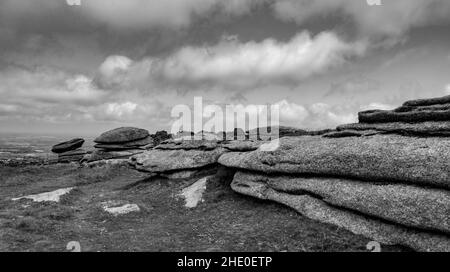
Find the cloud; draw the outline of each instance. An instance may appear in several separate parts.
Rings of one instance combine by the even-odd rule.
[[[449,95],[450,95],[450,84],[448,84],[445,88],[445,93]]]
[[[366,1],[330,0],[277,0],[273,6],[276,14],[279,18],[296,22],[302,24],[314,18],[331,15],[336,16],[338,15],[347,20],[350,19],[355,27],[358,31],[359,36],[368,37],[372,39],[398,38],[408,32],[411,28],[441,23],[449,23],[450,2],[446,0],[393,0],[395,1],[382,0],[382,6],[369,6]]]
[[[201,47],[186,46],[164,58],[149,58],[130,64],[129,58],[116,56],[110,57],[101,65],[102,69],[100,82],[106,85],[117,83],[116,79],[120,77],[126,86],[131,89],[130,82],[135,85],[159,86],[163,85],[189,87],[209,86],[225,88],[242,88],[255,87],[263,85],[288,85],[297,84],[305,79],[314,75],[323,73],[329,69],[343,64],[350,58],[362,55],[366,47],[365,43],[349,43],[340,39],[337,35],[331,32],[323,32],[314,37],[305,31],[294,36],[290,41],[280,42],[270,38],[259,42],[253,41],[242,43],[234,37],[224,37],[217,45]],[[147,84],[143,84],[142,80],[148,80]]]
[[[0,71],[0,91],[3,101],[12,100],[25,102],[32,101],[43,103],[63,103],[85,105],[94,104],[103,99],[108,94],[103,90],[98,89],[93,83],[91,79],[83,75],[73,75],[46,67],[36,67],[32,69],[19,68],[15,67],[6,70]]]
[[[348,123],[352,123],[357,121],[357,116],[356,112],[352,106],[348,106],[332,105],[326,103],[318,102],[320,103],[315,103],[309,106],[308,109],[310,113],[309,117],[303,125],[307,128],[318,129],[333,128],[339,125]]]
[[[290,103],[286,100],[283,100],[278,102],[274,104],[279,107],[280,111],[280,122],[284,122],[287,126],[289,124],[293,125],[302,123],[302,122],[308,118],[309,114],[308,110],[304,107],[300,105],[294,103]]]
[[[394,105],[386,104],[375,102],[374,102],[367,105],[363,105],[361,106],[361,110],[376,110],[374,109],[381,110],[392,110],[396,108],[396,106]]]
[[[111,0],[107,2],[103,0],[88,0],[82,7],[83,11],[91,17],[95,18],[117,28],[145,28],[154,26],[171,27],[181,27],[189,25],[195,16],[202,16],[216,12],[220,12],[226,15],[241,15],[249,12],[252,5],[263,1],[245,0],[229,0],[225,1],[217,0],[154,0],[150,1],[146,0],[129,0],[125,1],[119,0]]]
[[[112,28],[125,30],[134,29],[147,29],[153,27],[175,28],[188,26],[194,18],[218,12],[224,15],[240,15],[248,13],[254,5],[264,2],[259,0],[229,0],[225,1],[219,0],[130,0],[125,1],[121,0],[81,0],[81,6],[70,6],[66,4],[65,0],[58,1],[52,0],[41,0],[38,2],[31,0],[3,0],[0,6],[0,15],[8,17],[8,19],[17,21],[21,16],[26,15],[31,19],[39,18],[44,19],[49,16],[54,16],[59,13],[71,17],[75,14],[74,18],[82,16],[81,19],[104,24]]]
[[[227,40],[223,39],[218,45],[203,48],[186,46],[158,65],[158,72],[168,81],[184,83],[211,82],[218,82],[225,84],[245,86],[276,81],[281,82],[287,80],[298,82],[312,75],[324,72],[329,68],[342,64],[347,58],[357,55],[361,55],[365,49],[365,44],[354,44],[343,41],[332,32],[324,32],[312,38],[308,32],[302,32],[284,44],[273,39],[267,39],[259,43],[253,42],[241,43],[236,39]]]
[[[53,123],[64,122],[68,123],[77,121],[90,122],[104,121],[109,122],[122,122],[147,121],[152,122],[167,121],[170,117],[168,108],[152,97],[144,97],[130,91],[116,92],[112,90],[98,88],[91,77],[80,74],[72,74],[46,67],[37,67],[33,70],[19,67],[11,68],[0,70],[0,95],[2,99],[0,103],[0,117],[7,118],[11,120],[38,120]],[[109,66],[103,66],[99,69],[106,75],[116,73],[124,64],[123,59],[118,58],[114,63],[114,58],[105,63],[113,63]]]

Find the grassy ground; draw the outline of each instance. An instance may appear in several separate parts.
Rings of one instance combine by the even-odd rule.
[[[305,218],[288,208],[274,203],[260,201],[236,194],[228,186],[232,174],[222,169],[209,181],[204,196],[204,202],[192,209],[184,208],[184,200],[177,196],[180,191],[198,179],[170,180],[157,178],[145,180],[145,175],[123,166],[106,166],[94,168],[81,168],[76,165],[54,165],[42,167],[32,166],[19,168],[11,167],[0,168],[0,251],[66,251],[66,244],[71,241],[80,241],[82,251],[296,251],[366,251],[366,245],[369,240],[333,226],[319,223]],[[45,192],[73,186],[77,187],[68,195],[64,196],[60,203],[34,203],[28,200],[10,201],[14,197]],[[139,204],[141,211],[119,216],[110,215],[101,209],[101,202],[110,201]],[[393,247],[385,249],[396,251],[401,249]]]

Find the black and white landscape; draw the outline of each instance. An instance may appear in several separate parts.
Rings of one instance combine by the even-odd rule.
[[[450,0],[133,0],[1,0],[0,5],[0,251],[178,251],[212,252],[235,251],[260,252],[389,251],[450,252]],[[261,123],[265,114],[271,122]]]

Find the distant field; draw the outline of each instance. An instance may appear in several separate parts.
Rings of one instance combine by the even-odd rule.
[[[0,134],[0,160],[15,159],[25,158],[30,157],[41,157],[46,158],[55,156],[51,151],[52,146],[58,143],[71,139],[71,136],[52,136],[34,135],[30,135],[4,134]],[[93,147],[92,137],[88,138],[85,138],[86,141],[82,148],[89,148]]]

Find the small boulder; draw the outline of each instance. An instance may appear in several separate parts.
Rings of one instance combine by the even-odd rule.
[[[53,146],[51,151],[58,154],[78,149],[79,148],[84,144],[85,140],[80,138],[76,138],[69,141],[63,142]]]
[[[106,132],[102,134],[93,141],[100,144],[110,144],[125,143],[140,140],[147,138],[150,134],[147,130],[138,128],[130,127],[121,127]]]

